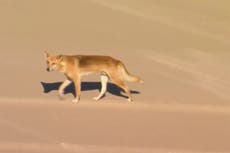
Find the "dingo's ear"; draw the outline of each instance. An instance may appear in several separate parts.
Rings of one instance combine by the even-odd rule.
[[[57,60],[62,61],[63,57],[62,55],[58,55],[56,58]]]
[[[46,51],[44,51],[44,55],[46,59],[47,58],[51,55]]]

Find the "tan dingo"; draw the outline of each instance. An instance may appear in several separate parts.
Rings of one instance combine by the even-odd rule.
[[[102,85],[100,93],[97,97],[93,98],[98,101],[105,93],[107,89],[107,83],[109,79],[122,89],[123,89],[126,94],[127,94],[129,102],[133,100],[132,99],[129,88],[127,86],[124,82],[126,79],[126,81],[135,82],[144,82],[138,77],[130,75],[124,65],[121,61],[108,56],[85,55],[72,55],[74,56],[66,55],[52,55],[47,52],[45,52],[45,56],[47,61],[47,71],[54,71],[52,70],[58,71],[64,73],[67,78],[60,86],[58,91],[60,98],[62,98],[64,91],[65,88],[73,81],[75,86],[76,96],[76,98],[72,101],[77,103],[80,99],[81,89],[81,76],[86,75],[93,72],[100,72],[101,78],[101,85]]]

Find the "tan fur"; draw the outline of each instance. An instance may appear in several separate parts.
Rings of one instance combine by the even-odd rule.
[[[62,97],[63,95],[64,88],[69,85],[72,81],[74,82],[76,94],[76,98],[72,101],[77,102],[80,100],[81,88],[80,82],[81,78],[81,76],[91,74],[89,73],[96,72],[100,72],[101,76],[101,80],[102,88],[100,94],[96,97],[93,99],[98,100],[105,94],[108,80],[110,79],[113,82],[118,86],[124,90],[128,97],[128,101],[132,101],[132,99],[129,88],[128,87],[125,83],[124,81],[137,82],[143,82],[139,77],[133,76],[128,72],[124,64],[119,60],[113,58],[109,56],[86,55],[52,55],[46,52],[45,51],[45,55],[47,62],[47,71],[54,71],[52,70],[58,71],[64,73],[67,78],[59,88],[59,96]]]

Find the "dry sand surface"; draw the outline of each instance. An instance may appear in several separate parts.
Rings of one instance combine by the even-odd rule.
[[[0,60],[1,80],[0,93],[0,153],[46,153],[72,152],[81,153],[211,153],[230,153],[230,147],[230,12],[228,0],[101,0],[69,0],[65,1],[45,0],[0,0],[0,49],[1,53]],[[76,104],[71,103],[73,87],[69,87],[63,101],[58,100],[56,89],[65,76],[57,72],[47,73],[43,53],[44,49],[54,53],[71,54],[91,54],[110,55],[120,59],[124,62],[131,73],[141,76],[145,82],[143,84],[133,83],[127,83],[133,91],[134,102],[130,103],[120,95],[116,87],[110,84],[109,91],[101,101],[95,102],[92,98],[98,94],[99,82],[99,76],[95,74],[84,78],[82,86],[83,90],[80,103]]]

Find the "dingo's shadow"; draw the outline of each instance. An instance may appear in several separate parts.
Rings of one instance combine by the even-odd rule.
[[[81,82],[81,91],[96,90],[101,90],[101,83],[99,82]],[[107,92],[108,92],[114,95],[126,98],[128,98],[128,97],[120,93],[124,91],[113,83],[108,83],[107,86]],[[61,82],[56,82],[52,83],[40,82],[44,90],[43,92],[46,93],[48,93],[54,90],[58,90],[59,86],[63,83]],[[75,94],[75,88],[73,83],[70,84],[70,85],[65,88],[64,93],[65,94],[71,93],[73,96],[77,96]],[[140,94],[140,92],[139,91],[135,91],[131,90],[131,93],[134,94]]]

